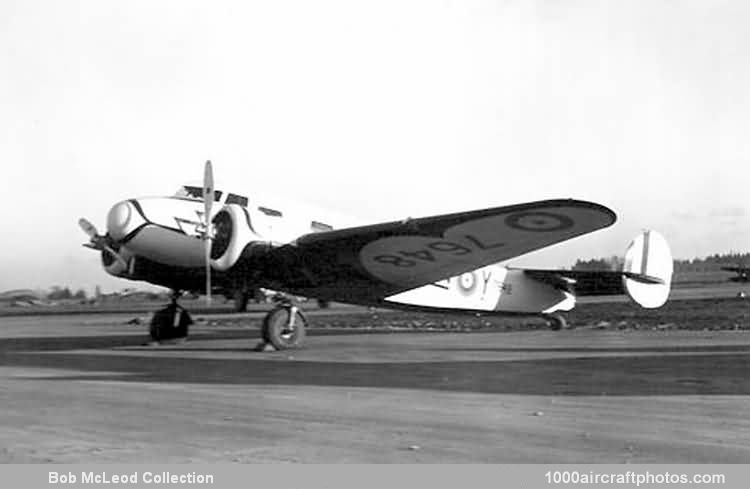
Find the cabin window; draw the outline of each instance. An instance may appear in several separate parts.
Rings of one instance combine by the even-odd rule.
[[[185,186],[178,192],[178,196],[182,196],[196,199],[203,200],[203,188],[196,186]],[[214,201],[219,201],[221,198],[223,192],[219,190],[214,190]]]
[[[333,230],[333,227],[327,224],[317,221],[312,221],[311,224],[311,229],[316,232],[320,232],[331,231]]]
[[[277,217],[282,217],[282,213],[280,211],[261,206],[257,209],[267,215]]]
[[[248,205],[248,199],[247,197],[230,193],[227,197],[226,204],[237,204],[247,208]]]

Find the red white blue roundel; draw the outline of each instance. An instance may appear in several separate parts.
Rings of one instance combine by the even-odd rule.
[[[573,220],[567,216],[550,212],[533,211],[521,212],[509,215],[505,220],[506,225],[512,228],[525,231],[540,232],[558,231],[570,228],[574,225]]]
[[[458,289],[460,293],[466,296],[470,296],[477,290],[478,283],[475,272],[467,272],[459,276],[457,280],[458,284]]]

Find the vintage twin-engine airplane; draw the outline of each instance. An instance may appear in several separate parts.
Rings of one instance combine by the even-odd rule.
[[[550,200],[356,227],[342,227],[338,222],[290,208],[274,206],[250,197],[214,189],[210,162],[207,162],[203,186],[183,186],[175,196],[131,199],[116,203],[108,213],[106,234],[101,236],[85,218],[79,222],[92,240],[85,246],[100,250],[105,271],[117,277],[145,281],[179,291],[233,294],[241,306],[254,291],[263,288],[305,297],[370,306],[444,312],[501,315],[541,315],[557,330],[566,324],[559,312],[573,308],[576,295],[626,294],[646,309],[662,306],[669,294],[672,271],[672,257],[665,239],[654,231],[646,231],[636,237],[627,249],[623,271],[578,271],[525,269],[496,265],[501,262],[614,224],[617,216],[603,205],[577,200]],[[283,301],[264,317],[262,338],[277,349],[298,347],[304,338],[306,319],[291,301]],[[220,209],[212,212],[215,202]]]

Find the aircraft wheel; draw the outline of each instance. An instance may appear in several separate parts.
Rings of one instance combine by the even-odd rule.
[[[184,338],[188,336],[189,327],[193,322],[188,312],[175,304],[171,304],[155,312],[151,321],[149,331],[151,338],[155,341],[160,341]]]
[[[552,314],[554,315],[549,315],[545,317],[549,325],[551,330],[556,331],[567,329],[568,325],[565,319],[562,315],[558,314]]]
[[[264,341],[271,344],[278,350],[297,348],[301,346],[306,335],[306,330],[307,322],[304,316],[298,308],[294,306],[285,306],[283,307],[278,307],[269,312],[264,319],[262,330],[262,336]]]

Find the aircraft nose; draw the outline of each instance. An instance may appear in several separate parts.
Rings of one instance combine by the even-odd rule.
[[[128,201],[123,201],[114,205],[109,211],[107,219],[107,227],[109,235],[114,239],[119,241],[126,237],[135,227],[133,222],[136,213],[133,208],[133,204]]]

